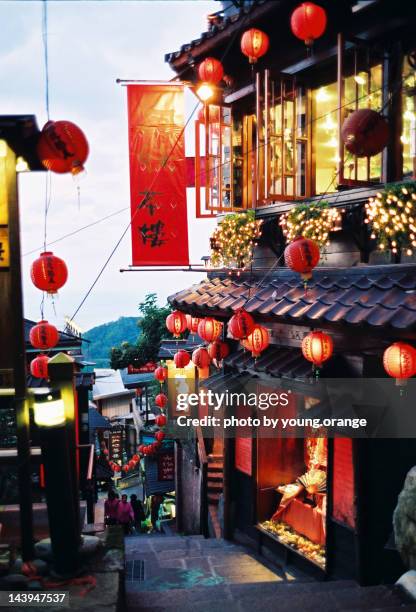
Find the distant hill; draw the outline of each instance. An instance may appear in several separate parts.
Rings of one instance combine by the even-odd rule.
[[[91,342],[83,344],[83,351],[86,358],[91,361],[95,362],[97,367],[109,367],[110,363],[109,353],[112,347],[119,345],[123,342],[135,343],[140,335],[140,330],[137,325],[138,321],[138,316],[133,317],[121,317],[116,321],[109,322],[92,328],[83,334],[83,338]]]

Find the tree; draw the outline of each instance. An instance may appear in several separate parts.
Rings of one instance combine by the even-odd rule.
[[[139,367],[150,361],[157,361],[160,346],[162,338],[170,338],[173,336],[167,331],[165,321],[171,310],[170,306],[159,307],[157,304],[157,295],[154,293],[149,293],[145,298],[143,302],[139,304],[138,308],[142,316],[138,321],[138,325],[141,332],[140,336],[135,344],[124,342],[111,350],[111,368],[116,369],[126,368],[129,364]]]

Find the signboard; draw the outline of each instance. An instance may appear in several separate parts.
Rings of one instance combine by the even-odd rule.
[[[252,443],[253,441],[251,437],[247,438],[243,438],[237,436],[235,442],[235,468],[240,471],[250,476],[252,475]]]
[[[123,461],[123,452],[125,451],[126,437],[126,433],[124,428],[119,428],[111,430],[109,438],[109,456],[111,460],[116,461]]]
[[[139,367],[135,367],[132,365],[128,365],[127,369],[127,373],[129,374],[150,373],[154,372],[157,367],[157,364],[153,362],[149,362],[144,365]]]
[[[186,190],[186,167],[184,133],[184,88],[182,84],[152,84],[128,85],[128,109],[132,245],[132,265],[149,266],[160,265],[164,266],[189,265]]]
[[[158,464],[158,481],[170,481],[174,480],[175,469],[174,456],[171,452],[168,454],[159,454],[157,458]]]
[[[9,242],[9,233],[7,227],[0,227],[0,268],[8,268],[10,265]]]
[[[352,528],[355,528],[355,508],[353,456],[353,441],[349,438],[334,438],[334,445],[333,472],[333,509],[332,514],[334,519]]]

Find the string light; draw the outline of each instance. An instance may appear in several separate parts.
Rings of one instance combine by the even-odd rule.
[[[244,269],[251,263],[253,249],[256,244],[256,240],[260,237],[262,221],[255,219],[255,211],[251,210],[246,213],[238,213],[226,215],[214,231],[210,239],[211,251],[210,262],[213,267],[223,267]]]
[[[395,254],[404,249],[408,256],[412,255],[416,245],[416,183],[410,183],[388,186],[385,190],[377,193],[375,197],[371,197],[365,205],[366,216],[365,223],[371,227],[371,238],[377,241],[377,245],[380,250],[390,250]]]
[[[288,242],[292,242],[296,237],[301,236],[315,241],[320,247],[329,246],[329,232],[341,229],[342,225],[342,213],[344,211],[334,207],[330,207],[328,201],[322,201],[315,203],[308,203],[299,205],[293,208],[287,213],[283,214],[280,219],[279,223]]]

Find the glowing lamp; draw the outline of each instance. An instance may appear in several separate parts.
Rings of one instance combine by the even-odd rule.
[[[189,363],[191,359],[191,358],[188,352],[182,349],[181,349],[175,353],[174,357],[174,361],[176,368],[185,368]]]
[[[292,13],[290,22],[292,33],[298,38],[304,41],[307,46],[311,46],[315,39],[319,38],[325,31],[327,23],[327,18],[325,10],[321,7],[311,2],[303,2]]]
[[[200,369],[204,369],[210,365],[211,359],[209,354],[206,348],[202,347],[194,350],[192,354],[192,361],[196,367]]]
[[[222,79],[224,74],[222,63],[218,60],[212,57],[208,57],[200,63],[198,67],[198,75],[200,80],[206,83],[215,85],[219,83]]]
[[[302,342],[302,352],[304,357],[309,361],[313,363],[315,367],[320,368],[324,362],[328,360],[333,355],[333,340],[329,335],[321,331],[313,331],[305,336]]]
[[[300,273],[302,278],[306,280],[312,277],[312,270],[319,263],[320,257],[320,252],[318,244],[314,241],[310,239],[302,237],[297,237],[287,246],[284,252],[284,258],[287,266],[294,271]]]
[[[252,316],[243,309],[239,309],[231,318],[228,324],[228,330],[232,337],[239,340],[247,337],[253,330],[255,326],[255,322]]]
[[[65,407],[63,399],[61,397],[60,391],[54,391],[44,388],[46,389],[39,389],[35,391],[34,410],[34,419],[36,424],[41,427],[54,427],[59,426],[65,423]]]
[[[204,340],[209,343],[214,341],[221,335],[222,329],[222,323],[212,318],[209,317],[201,320],[198,326],[198,335]]]
[[[214,89],[207,83],[203,83],[197,88],[196,93],[199,98],[202,102],[206,102],[211,98],[213,97],[214,93]]]
[[[166,326],[169,332],[172,333],[175,338],[179,338],[182,333],[187,329],[187,322],[186,315],[180,311],[176,310],[167,316],[166,321]]]
[[[396,385],[405,385],[408,379],[416,374],[416,349],[412,346],[403,342],[395,342],[385,350],[383,357],[383,363],[386,373],[390,376],[396,379]]]
[[[256,358],[269,346],[270,339],[268,330],[260,325],[255,325],[251,333],[246,337],[248,338],[242,340],[241,344],[248,350],[251,351],[253,357]]]
[[[251,64],[256,63],[260,57],[262,57],[267,51],[269,47],[269,38],[266,33],[256,28],[252,28],[243,33],[241,40],[241,50],[243,54],[247,56]]]

